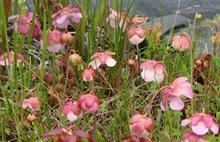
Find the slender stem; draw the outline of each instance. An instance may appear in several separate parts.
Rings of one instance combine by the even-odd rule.
[[[96,142],[97,142],[97,113],[95,113],[94,120],[93,133],[93,141]]]

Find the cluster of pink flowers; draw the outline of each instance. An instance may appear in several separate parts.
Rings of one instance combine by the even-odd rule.
[[[14,53],[12,50],[10,53],[9,51],[9,55],[7,52],[0,56],[0,65],[4,66],[13,65],[14,63]],[[16,65],[19,66],[19,62],[22,62],[24,65],[26,62],[26,61],[23,55],[19,53],[17,53],[17,61]]]
[[[63,115],[66,115],[69,121],[74,121],[78,119],[83,117],[83,113],[82,109],[83,109],[89,112],[94,114],[97,113],[100,103],[99,99],[95,96],[93,91],[88,94],[82,94],[79,98],[77,102],[73,101],[74,100],[69,100],[63,105],[62,112]]]

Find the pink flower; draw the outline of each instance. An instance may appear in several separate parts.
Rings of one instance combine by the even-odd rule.
[[[128,30],[127,35],[131,44],[133,45],[137,45],[144,41],[145,38],[146,28],[145,26],[140,26],[142,27],[133,27]]]
[[[184,126],[188,125],[189,124],[192,129],[193,132],[198,135],[202,135],[206,134],[209,130],[210,129],[213,133],[218,134],[219,130],[219,126],[215,121],[214,117],[208,114],[206,114],[204,108],[202,113],[197,113],[193,115],[190,119],[186,119],[181,122],[181,125]]]
[[[48,38],[47,47],[48,45],[47,49],[49,52],[54,53],[58,52],[60,50],[64,50],[65,48],[65,43],[62,43],[61,41],[61,37],[62,33],[60,31],[56,30],[49,30],[48,33]],[[41,48],[42,50],[43,48],[43,37],[42,37],[40,42]]]
[[[94,114],[95,112],[96,114],[99,108],[100,102],[98,98],[90,92],[89,94],[84,94],[80,96],[78,100],[78,104],[85,110],[89,111],[89,112]]]
[[[63,105],[62,112],[63,115],[67,115],[68,120],[73,121],[77,120],[79,116],[81,118],[83,117],[83,113],[81,108],[78,104],[78,102],[72,101],[72,100],[68,102]]]
[[[88,81],[92,81],[96,78],[96,74],[94,70],[89,68],[87,69],[86,69],[82,72],[82,76],[83,80],[87,82]]]
[[[91,58],[93,60],[88,64],[91,65],[93,69],[97,69],[100,65],[105,64],[110,67],[112,67],[116,65],[116,61],[110,56],[115,55],[115,53],[110,51],[105,51],[107,52],[98,52],[94,54]]]
[[[78,129],[79,128],[76,128],[76,126],[63,126],[59,127],[48,132],[43,135],[44,138],[52,136],[54,136],[53,142],[80,142],[81,140],[81,138],[85,138],[89,140],[91,142],[92,140],[91,136],[87,133],[83,131]],[[75,129],[73,129],[74,127]]]
[[[158,84],[159,84],[164,80],[166,73],[165,67],[163,63],[155,61],[156,60],[147,60],[143,63],[142,63],[140,67],[143,71],[141,73],[142,78],[147,82],[152,82],[152,81]]]
[[[33,14],[32,12],[28,12],[26,15],[22,15],[19,17],[17,19],[14,24],[15,31],[18,32],[19,30],[19,33],[25,35],[27,37],[29,36],[31,28],[31,24],[33,19]],[[33,37],[37,37],[41,32],[41,24],[39,20],[37,19],[36,18],[34,22]]]
[[[9,51],[9,55],[7,52],[0,56],[0,65],[5,66],[6,66],[10,65],[14,63],[14,53],[12,50],[10,53]],[[24,65],[26,61],[23,55],[19,53],[17,53],[17,65],[19,68],[19,62],[23,62]]]
[[[173,40],[172,45],[173,46],[175,50],[183,51],[189,49],[190,47],[190,36],[189,38],[188,34],[184,33],[180,35],[178,35],[173,37],[172,42]]]
[[[188,132],[184,134],[182,138],[183,142],[208,142],[208,141],[205,136],[206,135],[198,135],[192,132],[193,131],[188,131]]]
[[[133,134],[138,137],[142,138],[146,138],[149,137],[150,133],[152,133],[154,129],[155,125],[152,119],[147,116],[148,115],[135,114],[130,120],[130,129],[132,133]]]
[[[55,27],[62,28],[64,28],[68,26],[69,24],[70,26],[71,21],[75,23],[79,23],[82,17],[82,14],[79,12],[77,11],[80,11],[80,8],[66,7],[64,7],[56,13],[55,12],[52,16],[52,18],[54,22]]]
[[[22,108],[26,109],[27,108],[33,109],[34,110],[38,110],[41,106],[41,102],[39,98],[37,97],[31,97],[28,99],[23,100],[22,104]]]
[[[193,94],[192,90],[191,85],[188,81],[188,78],[184,77],[179,77],[174,80],[172,84],[165,88],[163,92],[163,100],[162,100],[160,105],[162,110],[165,111],[165,107],[167,106],[168,101],[170,101],[170,108],[174,110],[182,110],[184,107],[184,102],[181,100],[187,98],[191,99],[193,98]]]
[[[124,13],[121,13],[116,10],[112,8],[110,8],[111,13],[106,20],[106,22],[109,22],[111,27],[113,28],[117,28],[119,24],[119,28],[122,28],[123,26],[123,31],[125,31],[127,26],[128,21],[129,23],[130,18],[131,17],[127,16],[124,22],[124,26],[123,23],[124,17]]]

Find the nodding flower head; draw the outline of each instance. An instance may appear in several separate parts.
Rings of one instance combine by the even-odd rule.
[[[38,110],[41,106],[41,102],[39,98],[37,97],[31,97],[28,99],[23,100],[22,104],[22,108],[26,108],[24,109],[29,108],[33,110]]]
[[[164,79],[166,75],[166,72],[164,64],[162,62],[158,62],[154,60],[146,60],[145,62],[141,64],[140,68],[144,70],[141,73],[142,78],[147,82],[152,82],[152,81],[158,84],[160,84]]]
[[[61,41],[61,37],[62,33],[60,31],[56,30],[49,30],[48,33],[48,39],[47,46],[47,50],[52,53],[55,53],[61,50],[64,50],[65,48],[65,43],[62,43]],[[42,50],[43,48],[43,35],[40,42],[41,48]]]
[[[79,97],[78,102],[81,107],[85,110],[91,112],[89,113],[93,113],[93,114],[98,112],[99,107],[100,103],[99,99],[92,93],[88,93],[90,94],[84,94]]]
[[[112,57],[112,55],[115,55],[115,53],[110,51],[105,51],[107,52],[97,52],[91,57],[92,61],[88,64],[94,69],[100,68],[99,67],[100,65],[105,64],[110,67],[112,67],[116,65],[116,59],[115,61]]]
[[[185,126],[189,124],[193,132],[198,135],[205,135],[210,129],[213,133],[218,134],[219,132],[219,126],[215,120],[216,119],[212,116],[208,114],[206,114],[204,108],[202,113],[198,113],[194,114],[191,118],[183,120],[181,123],[182,126]]]
[[[140,26],[142,27],[132,27],[128,30],[127,35],[131,44],[133,45],[137,45],[144,41],[145,38],[146,28],[145,26]]]
[[[80,11],[80,8],[72,7],[63,7],[62,9],[52,15],[52,19],[55,26],[56,27],[60,28],[64,28],[71,24],[71,21],[75,23],[79,23],[82,17],[82,14],[78,11]]]
[[[76,53],[75,54],[75,50],[74,53],[69,56],[69,59],[70,63],[75,64],[80,64],[82,61],[82,57]]]
[[[113,28],[117,28],[119,24],[119,28],[122,28],[123,26],[123,32],[125,31],[128,23],[130,19],[130,18],[127,14],[127,17],[126,17],[124,22],[124,18],[125,14],[123,13],[121,13],[116,10],[112,8],[110,10],[111,13],[106,20],[106,22],[109,22],[111,27]]]
[[[207,140],[205,135],[198,135],[196,134],[192,131],[188,131],[188,132],[184,134],[182,138],[182,142],[208,142],[208,140]]]
[[[63,105],[62,110],[62,114],[67,116],[68,120],[70,121],[74,121],[78,119],[79,117],[81,118],[83,117],[83,113],[81,108],[78,103],[79,102],[76,102],[72,100],[70,101],[69,101]]]
[[[82,77],[84,81],[92,81],[96,78],[96,74],[94,70],[90,68],[86,69],[82,72]]]
[[[26,36],[27,38],[30,34],[31,29],[31,25],[33,18],[33,13],[31,12],[26,13],[28,14],[22,15],[19,17],[17,19],[14,24],[15,31],[20,33],[21,34]],[[41,24],[39,20],[37,19],[36,18],[34,22],[33,37],[38,37],[38,36],[41,32]]]
[[[162,110],[165,111],[165,107],[167,107],[168,103],[169,100],[170,102],[170,108],[174,110],[182,110],[184,108],[184,104],[183,99],[187,98],[192,99],[193,97],[193,92],[191,86],[192,85],[188,82],[188,78],[186,77],[179,77],[174,80],[173,83],[166,88],[164,89],[163,94],[163,100],[162,100],[160,105]]]
[[[130,129],[132,133],[133,134],[138,137],[141,138],[148,138],[150,134],[151,133],[153,132],[155,125],[152,119],[147,116],[148,115],[135,114],[130,120]]]
[[[190,41],[191,41],[189,35],[185,33],[182,33],[184,34],[174,36],[172,40],[172,46],[173,46],[175,50],[183,51],[189,49],[191,45],[189,44],[191,44]]]
[[[50,131],[45,133],[43,136],[45,138],[52,136],[54,136],[53,142],[80,142],[81,140],[81,138],[85,138],[91,142],[92,142],[92,140],[91,136],[87,133],[81,130],[80,130],[75,126],[61,126],[59,127],[54,129]]]
[[[69,33],[63,33],[61,37],[61,41],[64,43],[68,43],[68,44],[72,42],[73,40],[73,36]]]
[[[7,52],[0,56],[0,65],[5,66],[11,65],[14,64],[14,53],[12,50],[10,53],[9,51],[9,55]],[[19,68],[19,62],[22,62],[23,64],[23,66],[26,62],[26,61],[23,55],[19,53],[17,53],[17,63],[16,63]]]

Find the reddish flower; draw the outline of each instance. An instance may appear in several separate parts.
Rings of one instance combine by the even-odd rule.
[[[145,26],[140,26],[142,27],[133,27],[129,29],[127,33],[129,40],[132,45],[137,45],[144,41],[145,38],[146,28]]]
[[[53,14],[52,17],[55,27],[62,28],[64,28],[68,26],[69,24],[70,26],[71,21],[75,23],[79,23],[82,17],[82,14],[78,11],[80,11],[80,8],[68,7],[64,7],[56,13]]]
[[[54,53],[58,52],[60,50],[64,50],[65,48],[65,43],[62,43],[61,41],[61,37],[62,33],[60,31],[56,30],[49,30],[48,32],[48,36],[47,49],[49,52]],[[40,41],[41,49],[43,49],[43,35]]]
[[[5,66],[6,66],[10,65],[14,63],[14,53],[12,50],[10,53],[9,51],[9,55],[7,52],[0,56],[0,65]],[[23,62],[24,65],[26,61],[23,55],[19,53],[17,53],[17,65],[19,68],[19,63],[20,61]]]
[[[19,31],[19,33],[25,35],[27,37],[29,36],[31,28],[31,24],[33,19],[33,14],[32,12],[28,12],[26,15],[22,15],[19,17],[17,19],[14,24],[15,31],[17,32]],[[33,37],[37,37],[40,33],[41,31],[40,27],[41,29],[41,25],[39,20],[37,19],[36,18],[34,22]],[[19,26],[19,29],[18,28]]]
[[[48,84],[49,84],[53,83],[54,78],[52,74],[49,72],[45,72],[44,75],[44,81]]]
[[[28,99],[23,100],[22,104],[22,108],[26,108],[24,109],[29,108],[34,110],[38,110],[41,106],[41,102],[39,98],[37,97],[31,97]]]
[[[215,121],[214,117],[208,114],[206,114],[204,108],[202,113],[197,113],[193,115],[190,119],[186,119],[182,121],[181,125],[183,126],[187,126],[186,125],[190,124],[190,128],[191,127],[193,132],[198,135],[202,135],[206,134],[209,130],[210,129],[213,133],[218,134],[219,130],[219,126]]]
[[[183,142],[208,142],[208,141],[205,136],[206,135],[198,135],[194,133],[192,132],[194,131],[188,131],[188,132],[184,134],[182,138]]]
[[[77,120],[79,116],[81,118],[83,117],[83,113],[80,106],[79,107],[78,102],[72,101],[72,100],[68,102],[63,105],[62,112],[63,115],[67,115],[68,120],[73,121]]]
[[[152,81],[158,84],[162,82],[164,80],[166,73],[165,67],[163,63],[155,61],[156,60],[146,60],[145,62],[141,64],[140,68],[144,70],[141,73],[142,78],[147,82],[152,82]]]
[[[89,68],[87,69],[85,69],[82,73],[82,77],[84,81],[92,81],[96,78],[96,74],[94,70]]]
[[[115,55],[115,53],[110,51],[105,51],[107,52],[98,52],[94,54],[91,58],[93,60],[88,64],[91,65],[93,69],[97,69],[100,65],[105,64],[110,67],[112,67],[116,65],[116,61],[110,56]]]
[[[173,37],[172,42],[173,40],[172,45],[173,46],[175,50],[183,51],[189,49],[191,45],[190,44],[190,36],[189,38],[188,34],[184,33],[180,35],[178,35]]]
[[[26,119],[27,119],[28,122],[32,122],[36,120],[37,118],[38,117],[34,114],[29,114]]]
[[[52,136],[54,136],[54,140],[52,141],[57,142],[81,142],[81,138],[85,138],[89,140],[91,142],[92,140],[91,136],[87,133],[83,131],[78,129],[73,130],[71,129],[76,127],[74,126],[63,126],[59,127],[48,132],[43,135],[44,138]]]
[[[163,92],[163,100],[162,100],[160,105],[162,110],[165,111],[165,107],[167,106],[169,100],[170,102],[170,108],[174,110],[180,110],[184,108],[184,102],[181,100],[184,99],[186,97],[190,99],[194,98],[193,97],[193,93],[191,88],[191,84],[188,82],[188,78],[184,77],[179,77],[174,80],[172,84],[165,88]]]
[[[138,137],[141,138],[148,138],[150,134],[151,133],[153,132],[155,125],[152,119],[147,116],[148,115],[135,114],[130,120],[130,129],[132,133],[133,134]]]
[[[87,94],[84,94],[79,97],[78,102],[81,107],[85,110],[89,111],[91,113],[97,113],[97,112],[99,108],[100,102],[98,98],[94,95],[91,93]]]

